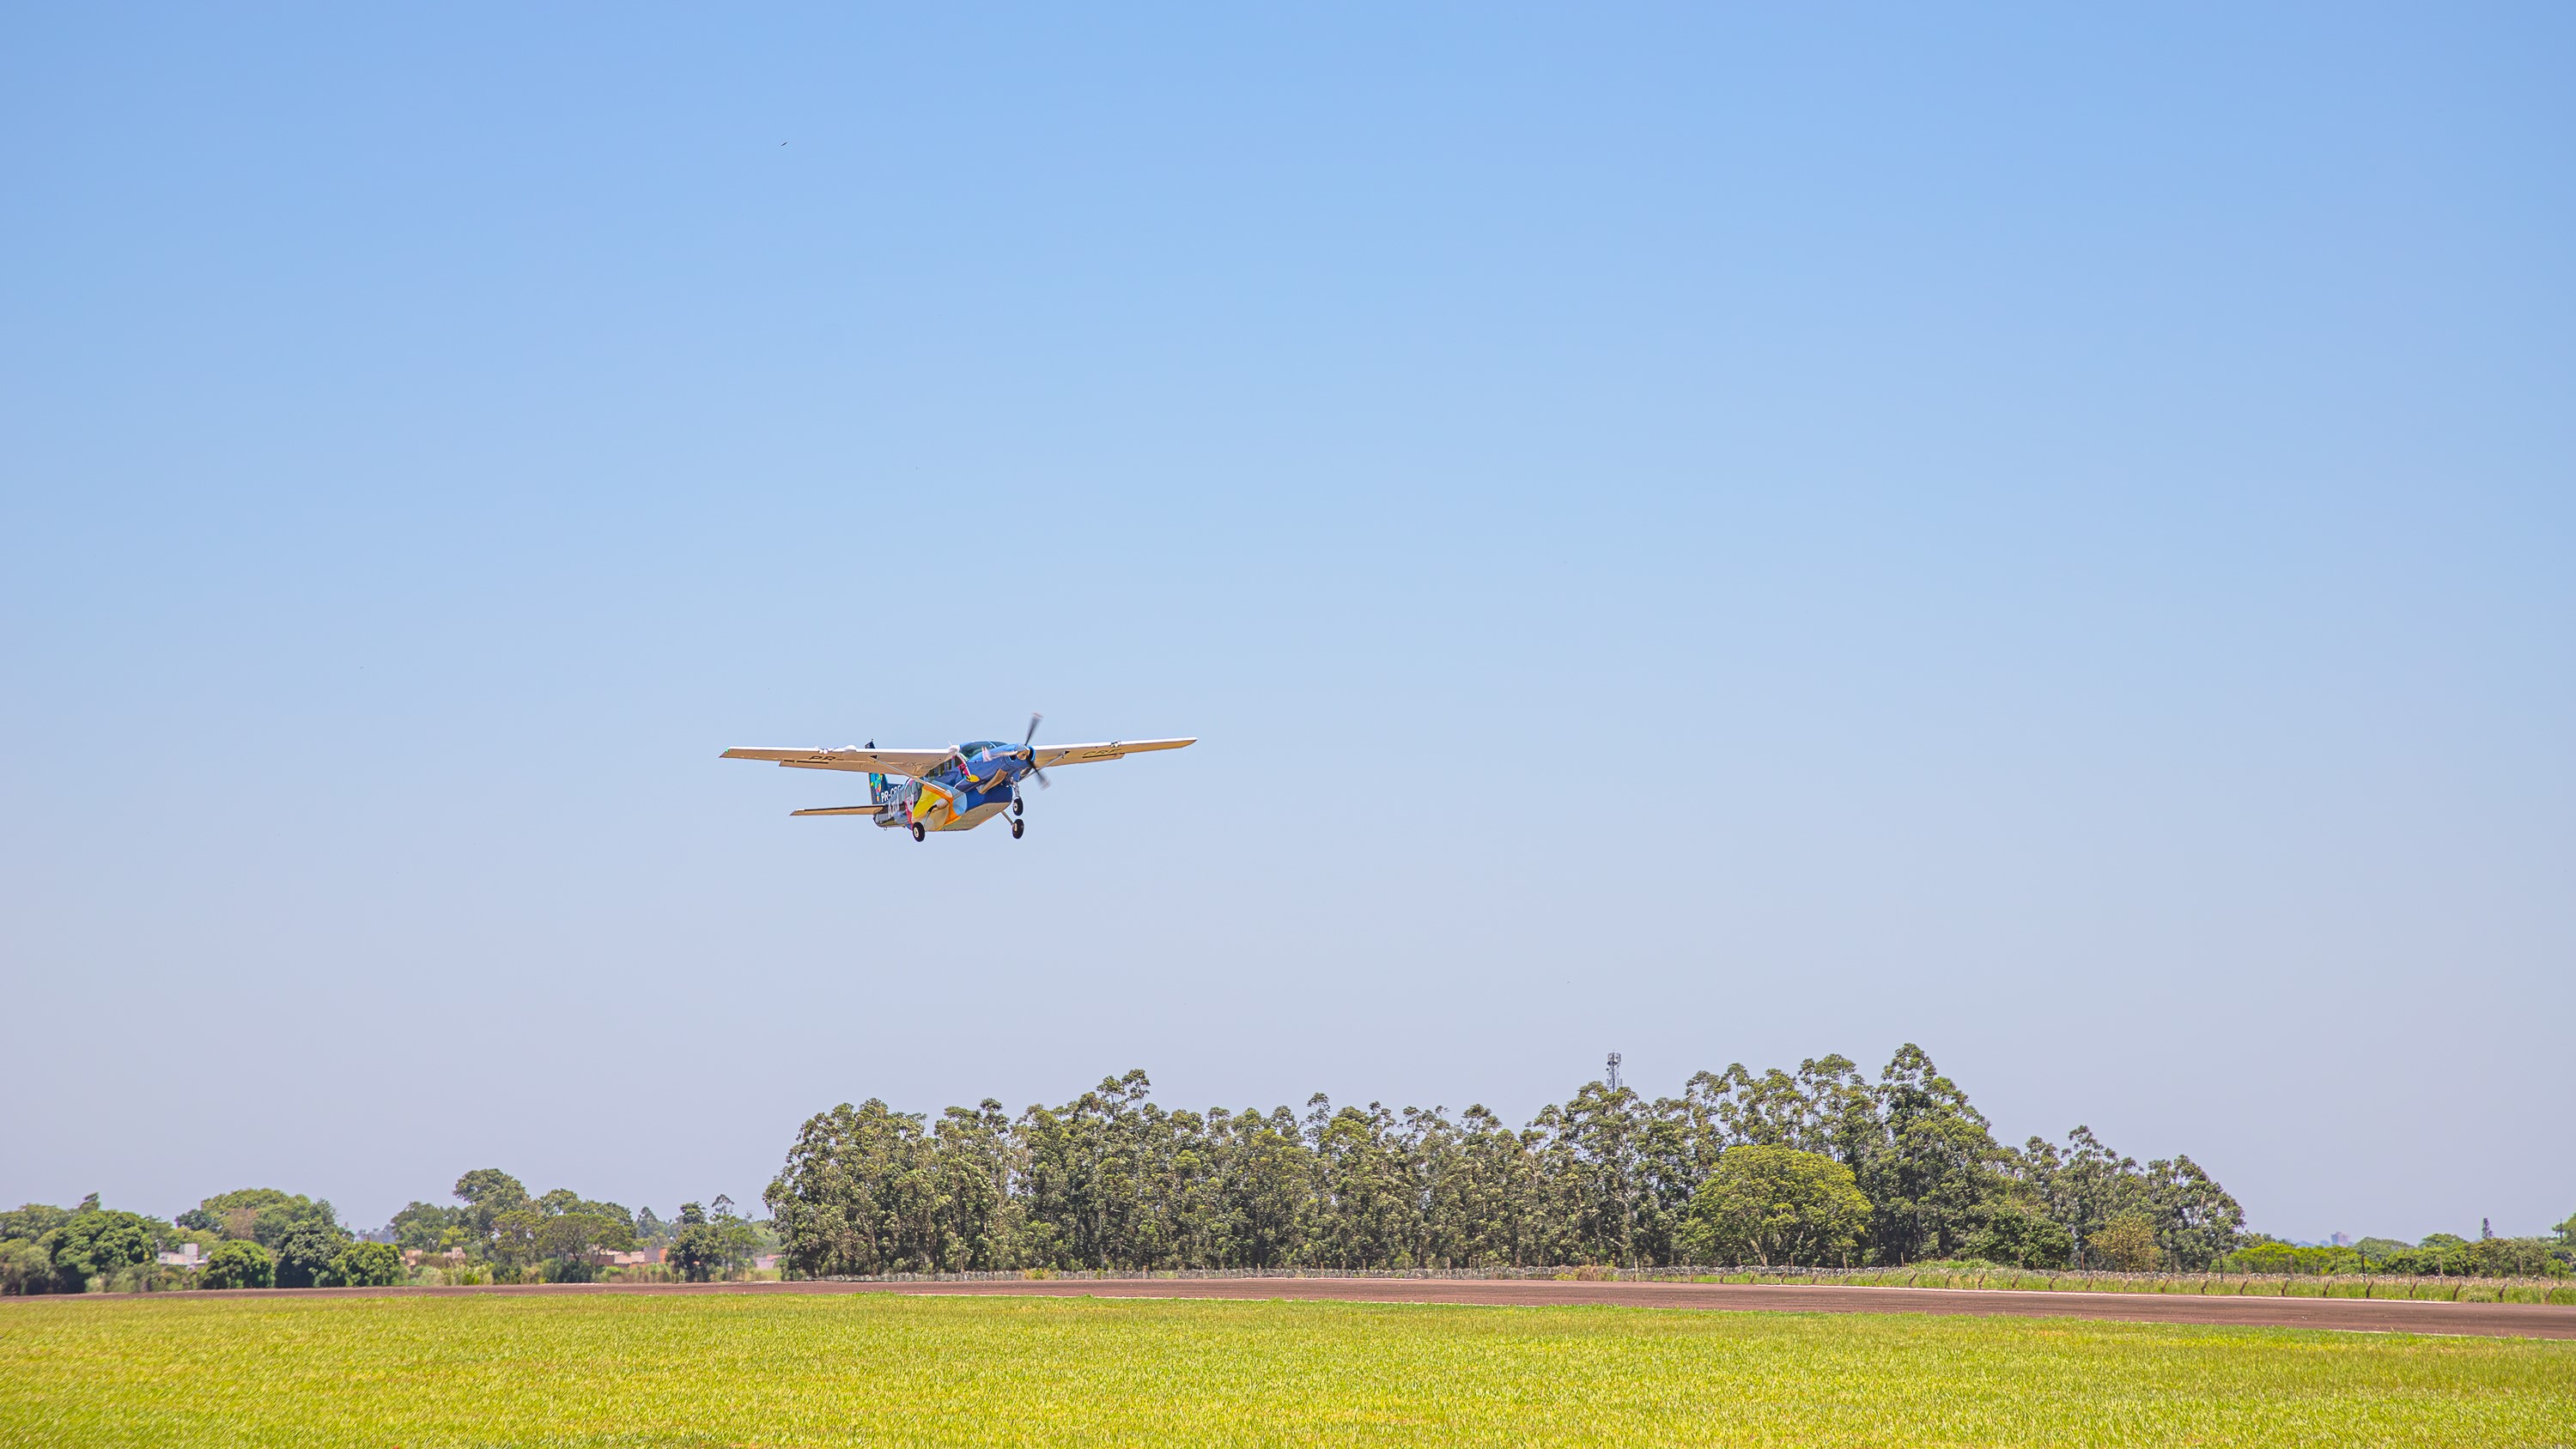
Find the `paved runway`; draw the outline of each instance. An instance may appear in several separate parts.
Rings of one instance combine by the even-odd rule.
[[[1173,1298],[1276,1299],[1511,1305],[1587,1305],[1761,1311],[2082,1317],[2090,1319],[2469,1335],[2576,1338],[2576,1306],[2071,1292],[2030,1292],[1867,1287],[1484,1280],[1276,1278],[1252,1279],[1049,1281],[869,1285],[898,1292]]]
[[[2379,1300],[1821,1286],[1449,1279],[1285,1278],[1000,1280],[987,1282],[675,1284],[265,1290],[147,1296],[228,1297],[442,1296],[458,1294],[839,1294],[869,1292],[934,1295],[1336,1301],[1514,1306],[1594,1305],[1703,1310],[2068,1317],[2121,1321],[2287,1327],[2352,1331],[2576,1339],[2576,1306]]]

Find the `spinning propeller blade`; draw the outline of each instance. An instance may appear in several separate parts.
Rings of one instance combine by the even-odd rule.
[[[1021,755],[1030,762],[1031,773],[1041,788],[1051,788],[1051,784],[1044,772],[1036,767],[1032,745],[1035,731],[1044,717],[1039,713],[1033,712],[1025,735]]]

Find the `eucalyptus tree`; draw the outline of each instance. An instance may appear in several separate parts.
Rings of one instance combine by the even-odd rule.
[[[1217,1193],[1226,1234],[1221,1261],[1210,1266],[1278,1268],[1301,1262],[1319,1210],[1315,1163],[1306,1150],[1296,1116],[1284,1104],[1265,1114],[1253,1109],[1229,1115],[1220,1110],[1210,1118],[1210,1136],[1218,1167]]]
[[[2204,1270],[2240,1243],[2245,1216],[2238,1202],[2186,1155],[2141,1165],[2103,1144],[2089,1128],[2078,1125],[2062,1148],[2033,1136],[2010,1164],[2020,1194],[2074,1235],[2078,1264],[2101,1260],[2088,1246],[2114,1220],[2128,1214],[2140,1214],[2154,1226],[2160,1262],[2188,1271]]]
[[[782,1170],[764,1195],[790,1265],[806,1275],[861,1275],[934,1269],[939,1256],[938,1175],[920,1115],[893,1111],[878,1099],[854,1107],[845,1103],[805,1122]]]
[[[1226,1146],[1219,1120],[1226,1115],[1221,1108],[1206,1114],[1184,1110],[1172,1112],[1162,1123],[1165,1142],[1156,1157],[1162,1165],[1158,1209],[1170,1222],[1166,1255],[1171,1266],[1185,1268],[1232,1267],[1236,1230],[1226,1190],[1225,1163]]]
[[[1154,1266],[1162,1234],[1148,1214],[1151,1132],[1160,1113],[1147,1101],[1151,1083],[1142,1070],[1131,1070],[1058,1109],[1032,1107],[1020,1118],[1019,1131],[1027,1153],[1024,1178],[1031,1243],[1042,1253],[1045,1266],[1097,1268]]]
[[[1018,1138],[1000,1103],[987,1097],[973,1109],[950,1106],[935,1126],[931,1148],[932,1200],[931,1259],[940,1269],[987,1271],[1019,1266],[1024,1249],[1023,1202],[1011,1189],[1026,1160]]]
[[[1412,1252],[1420,1237],[1422,1206],[1413,1164],[1392,1112],[1373,1101],[1366,1111],[1345,1107],[1336,1112],[1320,1093],[1310,1100],[1305,1133],[1315,1163],[1316,1211],[1306,1255],[1316,1265],[1349,1268],[1385,1268],[1413,1266]]]
[[[1566,1261],[1575,1253],[1570,1211],[1572,1190],[1551,1162],[1548,1132],[1537,1126],[1513,1130],[1482,1104],[1469,1106],[1459,1121],[1455,1165],[1437,1185],[1433,1206],[1449,1266],[1533,1266]]]
[[[1873,1204],[1870,1232],[1871,1256],[1880,1263],[1896,1263],[1949,1256],[1990,1217],[2002,1194],[2004,1151],[1992,1136],[1987,1120],[1919,1048],[1909,1043],[1899,1049],[1883,1072],[1876,1095],[1878,1127],[1873,1147],[1854,1165],[1860,1188]]]
[[[1688,1099],[1647,1102],[1631,1089],[1586,1083],[1568,1103],[1543,1110],[1535,1125],[1549,1136],[1548,1158],[1573,1213],[1567,1225],[1579,1254],[1587,1261],[1639,1266],[1674,1262],[1692,1195],[1704,1174],[1702,1150],[1692,1131],[1700,1120]]]

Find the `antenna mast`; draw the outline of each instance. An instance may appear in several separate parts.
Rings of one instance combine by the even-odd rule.
[[[1622,1060],[1621,1054],[1615,1051],[1608,1053],[1607,1064],[1607,1087],[1614,1093],[1621,1089],[1620,1069]]]

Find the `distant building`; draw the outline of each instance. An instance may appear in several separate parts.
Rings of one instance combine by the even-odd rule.
[[[776,1269],[781,1255],[777,1254],[767,1254],[754,1257],[753,1264],[756,1271],[770,1271]]]
[[[632,1267],[658,1265],[665,1261],[666,1251],[663,1247],[654,1246],[634,1251],[623,1252],[610,1250],[599,1250],[592,1253],[589,1258],[596,1266]]]
[[[177,1251],[165,1251],[157,1254],[157,1260],[161,1265],[193,1270],[202,1266],[204,1258],[199,1245],[193,1241],[181,1245]]]
[[[2331,1235],[2330,1244],[2338,1247],[2351,1246],[2353,1241],[2346,1233],[2337,1232]]]

